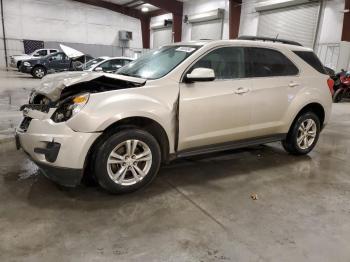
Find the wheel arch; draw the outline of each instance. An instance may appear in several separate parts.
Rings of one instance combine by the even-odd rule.
[[[87,155],[85,159],[84,170],[84,176],[88,175],[92,170],[94,159],[96,155],[96,150],[107,137],[116,132],[130,128],[138,128],[146,131],[150,133],[158,142],[161,148],[162,162],[168,162],[170,154],[170,149],[169,139],[167,134],[165,130],[159,123],[154,120],[150,118],[136,116],[138,117],[129,117],[121,119],[113,123],[103,130],[102,135],[97,138],[90,148]]]
[[[321,126],[321,130],[323,127],[326,115],[325,109],[324,108],[320,103],[316,102],[312,102],[303,106],[294,117],[289,129],[290,130],[299,116],[307,112],[312,112],[316,114],[319,118]]]
[[[34,65],[31,71],[32,76],[34,71],[34,70],[39,67],[43,68],[47,74],[47,69],[44,65],[40,64],[35,64],[37,65]]]
[[[103,132],[109,134],[114,131],[132,127],[142,129],[150,133],[158,142],[160,146],[162,154],[162,161],[167,161],[169,155],[170,149],[170,145],[168,136],[165,130],[160,123],[150,118],[141,116],[135,116],[133,117],[128,117],[117,121],[106,128]]]

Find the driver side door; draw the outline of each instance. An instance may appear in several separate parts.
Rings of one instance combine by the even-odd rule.
[[[190,73],[195,68],[210,68],[214,70],[216,79],[214,81],[196,82],[186,82],[180,83],[179,118],[179,137],[178,150],[180,151],[204,146],[217,145],[228,142],[244,139],[249,137],[249,131],[251,112],[251,106],[249,97],[249,93],[251,88],[251,81],[246,78],[245,47],[222,47],[212,51],[201,58],[190,68],[186,74]]]

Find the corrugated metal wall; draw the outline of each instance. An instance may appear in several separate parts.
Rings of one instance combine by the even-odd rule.
[[[192,27],[191,30],[191,40],[209,39],[214,40],[218,40],[222,39],[222,35],[223,23],[222,19],[219,19],[215,20],[201,22],[191,23]]]
[[[282,39],[290,39],[299,42],[303,45],[312,48],[315,43],[317,26],[320,6],[319,2],[300,5],[260,12],[258,28],[258,36],[275,37],[277,36]]]
[[[159,47],[165,45],[172,43],[173,34],[172,33],[172,27],[163,27],[165,28],[157,29],[153,29],[153,44],[152,48],[154,49]]]

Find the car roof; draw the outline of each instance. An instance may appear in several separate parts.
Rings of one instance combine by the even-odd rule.
[[[191,45],[196,46],[214,46],[212,47],[228,44],[239,45],[243,46],[264,47],[268,47],[280,49],[288,49],[292,51],[314,51],[310,48],[309,48],[302,46],[287,44],[280,43],[278,42],[264,41],[242,40],[234,39],[236,40],[207,40],[206,39],[202,40],[185,42],[174,43],[170,45],[181,46]]]

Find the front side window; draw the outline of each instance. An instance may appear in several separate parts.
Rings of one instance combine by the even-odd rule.
[[[37,51],[34,55],[35,56],[46,56],[47,54],[47,50],[41,50]]]
[[[246,77],[246,72],[244,48],[242,47],[224,47],[215,50],[211,52],[202,58],[197,62],[195,64],[190,71],[196,68],[209,68],[214,70],[216,79],[231,79],[242,78]]]
[[[122,67],[123,65],[123,61],[119,59],[112,59],[114,60],[109,60],[103,63],[98,67],[100,67],[104,70],[102,71],[115,71]]]
[[[299,71],[297,67],[284,55],[278,51],[270,49],[264,48],[260,48],[250,47],[249,50],[249,58],[251,66],[249,74],[249,77],[263,77],[286,76],[290,76],[297,75]]]
[[[142,78],[147,79],[157,79],[162,77],[166,75],[170,72],[182,62],[196,52],[200,46],[191,46],[188,45],[184,46],[165,46],[161,48],[146,54],[142,56],[138,59],[128,64],[119,70],[117,73],[123,75]]]
[[[51,55],[52,53],[56,53],[58,51],[56,50],[50,50]]]
[[[98,58],[91,60],[86,63],[84,67],[85,69],[89,69],[93,67],[95,65],[105,60],[104,58]]]

